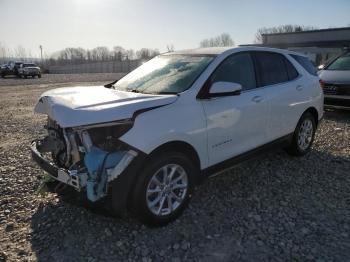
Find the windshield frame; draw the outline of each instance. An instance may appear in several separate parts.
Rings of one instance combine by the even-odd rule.
[[[217,54],[197,54],[177,53],[164,53],[166,54],[161,54],[147,61],[145,62],[147,62],[155,58],[162,56],[177,56],[198,57],[211,57],[212,59],[198,74],[193,80],[185,89],[180,92],[165,92],[167,91],[161,92],[143,92],[135,90],[122,90],[118,89],[115,85],[116,84],[132,72],[141,66],[143,65],[141,65],[128,73],[118,80],[115,81],[111,86],[111,88],[118,91],[127,92],[132,92],[145,94],[164,95],[178,95],[190,89],[197,80],[203,73],[213,62],[217,56]]]

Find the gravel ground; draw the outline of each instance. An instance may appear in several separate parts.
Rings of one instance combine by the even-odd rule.
[[[62,85],[43,83],[44,79],[37,85],[25,85],[16,79],[17,86],[4,86],[0,80],[0,139],[0,260],[17,261],[200,261],[334,261],[350,261],[350,111],[327,111],[318,131],[312,151],[303,158],[292,158],[283,151],[276,151],[244,163],[221,175],[206,181],[197,190],[189,207],[177,221],[163,228],[151,229],[144,227],[132,218],[118,219],[99,209],[88,208],[69,200],[63,200],[55,194],[37,195],[36,190],[44,173],[30,160],[29,142],[41,132],[45,118],[31,113],[38,95],[47,89]],[[99,76],[61,76],[72,81],[63,85],[75,85],[85,79],[108,82],[114,78],[100,73]]]
[[[13,76],[6,76],[6,78],[0,78],[0,86],[18,86],[23,87],[23,85],[39,85],[48,84],[67,83],[88,82],[105,81],[110,82],[124,75],[123,73],[92,73],[88,74],[43,74],[41,79],[35,78],[30,78],[30,77],[26,79],[20,78]]]

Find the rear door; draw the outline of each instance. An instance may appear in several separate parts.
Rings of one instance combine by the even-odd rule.
[[[266,90],[266,98],[269,109],[268,141],[272,141],[293,132],[304,107],[303,103],[305,102],[304,87],[301,77],[293,65],[283,54],[273,52],[257,51],[254,54],[258,75],[258,85]]]
[[[265,90],[261,88],[257,88],[254,65],[252,57],[249,52],[242,52],[233,55],[225,59],[214,72],[208,81],[209,85],[221,81],[238,83],[242,85],[242,91],[239,95],[219,97],[208,99],[203,99],[202,104],[206,115],[207,121],[208,146],[209,162],[212,165],[233,157],[257,147],[265,143],[267,138],[267,130],[268,108],[265,96]]]

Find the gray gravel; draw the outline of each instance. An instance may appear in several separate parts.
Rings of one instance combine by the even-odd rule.
[[[292,158],[283,151],[276,151],[244,163],[221,175],[207,181],[198,188],[189,207],[177,221],[163,228],[151,229],[144,227],[132,218],[120,219],[111,216],[101,209],[92,209],[70,200],[63,200],[55,194],[49,194],[42,196],[35,194],[43,173],[31,160],[28,145],[33,138],[39,135],[44,118],[32,115],[32,108],[38,95],[45,90],[59,85],[53,83],[27,86],[21,85],[0,88],[0,260],[17,261],[165,261],[290,261],[350,261],[350,112],[340,111],[328,111],[318,132],[313,149],[308,155],[302,158]],[[95,78],[98,82],[107,80]]]
[[[41,78],[32,78],[30,77],[26,79],[13,76],[7,76],[4,78],[0,78],[0,86],[15,86],[32,85],[55,84],[59,83],[86,82],[107,81],[107,83],[120,78],[125,74],[123,73],[90,73],[88,74],[43,74]]]

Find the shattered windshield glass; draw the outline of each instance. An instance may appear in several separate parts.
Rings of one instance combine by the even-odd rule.
[[[114,83],[114,88],[118,90],[144,93],[167,94],[176,94],[184,91],[189,88],[196,79],[215,57],[211,56],[171,55],[162,55],[157,57],[156,57],[142,65],[124,77],[115,84]]]

